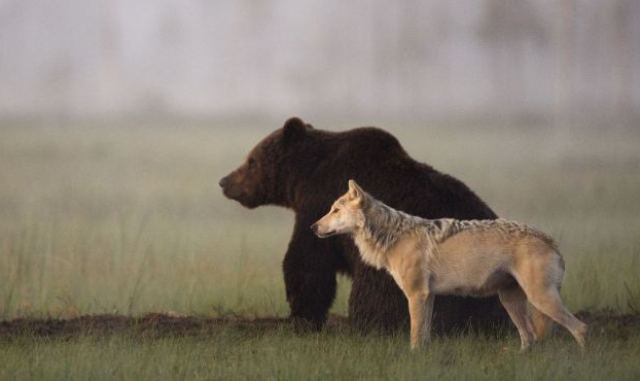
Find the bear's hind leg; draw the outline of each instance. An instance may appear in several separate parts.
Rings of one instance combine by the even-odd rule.
[[[389,274],[384,271],[375,269],[362,263],[358,263],[354,272],[352,286],[349,301],[349,319],[353,327],[364,334],[373,331],[391,332],[408,327],[409,315],[406,297]]]

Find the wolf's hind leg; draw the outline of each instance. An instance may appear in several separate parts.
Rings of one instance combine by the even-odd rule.
[[[518,286],[500,290],[498,293],[500,300],[516,327],[519,333],[521,341],[521,351],[525,351],[530,346],[534,339],[534,331],[532,323],[527,312],[527,298],[523,290]]]
[[[578,319],[566,309],[562,302],[557,288],[553,287],[549,287],[541,290],[526,290],[528,299],[533,306],[567,329],[573,336],[581,348],[584,348],[587,325]]]
[[[545,338],[552,324],[552,320],[546,315],[539,310],[534,306],[530,304],[530,311],[531,319],[533,323],[533,327],[535,335],[535,340],[540,341]]]

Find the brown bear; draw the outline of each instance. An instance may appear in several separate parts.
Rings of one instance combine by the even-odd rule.
[[[292,209],[295,213],[295,226],[283,263],[286,297],[291,309],[291,318],[308,323],[317,330],[321,328],[335,297],[337,272],[352,277],[352,286],[349,302],[349,317],[354,326],[365,331],[372,329],[392,330],[407,325],[408,318],[407,301],[389,274],[366,265],[361,260],[355,247],[348,238],[338,237],[322,240],[316,237],[310,229],[311,224],[325,214],[333,201],[347,190],[347,179],[354,179],[374,196],[394,208],[426,218],[489,219],[496,218],[496,214],[462,182],[413,159],[408,155],[395,137],[383,130],[371,127],[358,128],[343,132],[333,132],[316,129],[297,118],[290,118],[283,126],[266,137],[251,150],[244,164],[219,181],[226,197],[236,200],[246,207],[253,208],[263,205],[276,205]],[[482,299],[448,296],[439,296],[435,302],[433,328],[439,332],[470,328],[501,327],[509,320],[496,297]]]

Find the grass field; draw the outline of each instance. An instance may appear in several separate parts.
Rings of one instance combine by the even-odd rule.
[[[244,209],[220,195],[216,180],[240,163],[248,150],[277,124],[259,126],[182,124],[153,126],[147,123],[49,125],[45,123],[5,123],[0,126],[0,319],[7,321],[16,318],[65,318],[104,313],[138,316],[151,312],[171,312],[200,317],[285,317],[287,311],[280,265],[292,226],[292,213],[276,208]],[[208,335],[148,337],[125,331],[110,335],[83,335],[61,338],[26,334],[16,337],[0,337],[0,379],[88,379],[111,378],[146,379],[322,379],[333,378],[460,379],[465,378],[562,379],[636,379],[640,373],[640,332],[603,329],[593,333],[590,349],[581,356],[568,338],[561,334],[525,356],[517,354],[517,338],[510,336],[498,339],[466,335],[438,339],[427,352],[410,355],[406,337],[359,336],[341,328],[299,337],[285,327],[258,332],[230,327]],[[387,126],[403,143],[412,156],[464,180],[502,216],[531,223],[555,235],[568,265],[563,295],[571,310],[610,309],[613,314],[640,313],[640,132],[584,131],[573,129],[415,128]],[[350,281],[340,279],[338,296],[332,312],[344,316]]]

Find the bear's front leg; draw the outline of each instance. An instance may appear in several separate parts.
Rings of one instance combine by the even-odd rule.
[[[302,223],[297,223],[283,263],[283,268],[287,300],[290,306],[291,312],[290,317],[294,320],[298,327],[306,327],[316,330],[320,330],[326,321],[328,312],[334,300],[336,292],[336,269],[335,250],[331,251],[333,239],[322,240],[314,236],[309,228],[310,222],[307,227]]]

